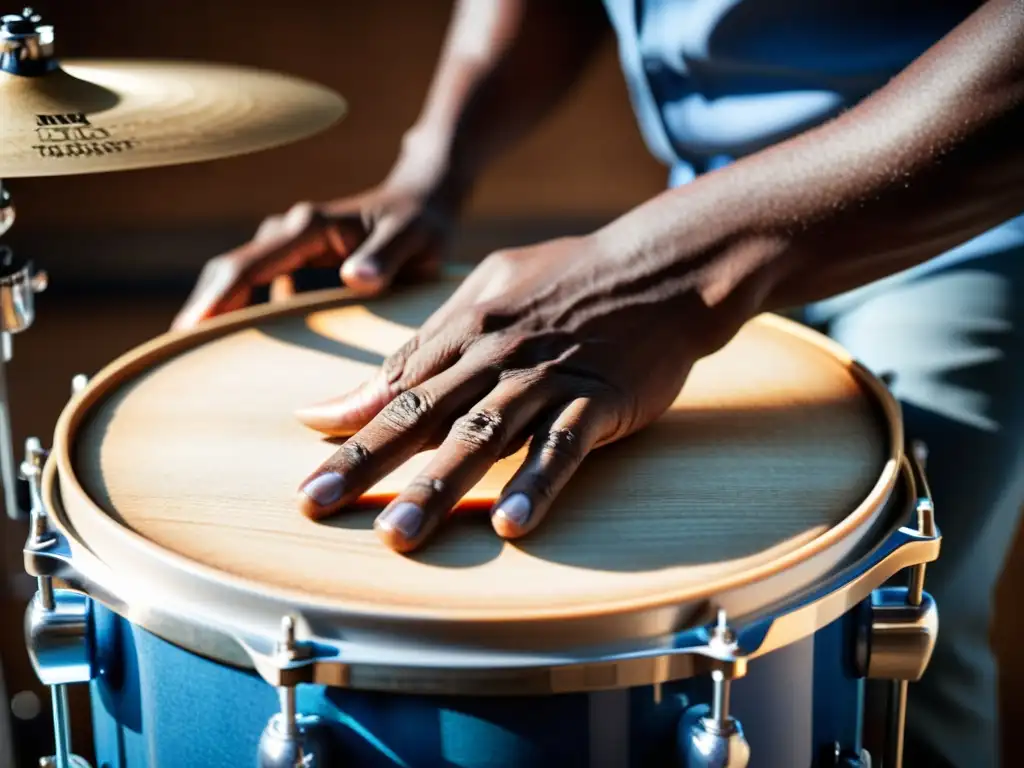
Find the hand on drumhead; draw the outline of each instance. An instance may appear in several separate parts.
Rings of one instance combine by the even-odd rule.
[[[254,287],[271,285],[271,300],[283,299],[293,292],[290,274],[303,267],[339,266],[341,282],[361,295],[373,295],[387,288],[395,279],[428,277],[436,273],[454,216],[454,209],[434,193],[405,189],[390,189],[387,185],[358,196],[319,205],[304,203],[293,206],[286,214],[265,219],[250,242],[206,262],[196,286],[172,324],[175,331],[190,328],[203,320],[249,305]]]
[[[524,536],[542,521],[554,499],[592,449],[632,433],[656,419],[676,398],[694,362],[726,341],[753,311],[749,298],[739,302],[714,294],[722,280],[696,253],[681,265],[657,253],[632,255],[599,235],[564,239],[489,256],[423,326],[413,340],[388,359],[376,376],[353,392],[298,413],[303,423],[326,434],[351,436],[332,457],[304,480],[298,500],[304,514],[317,518],[337,512],[415,454],[430,447],[437,449],[425,471],[390,503],[374,524],[387,545],[402,552],[418,548],[445,520],[454,506],[487,472],[495,462],[529,444],[525,460],[501,494],[490,515],[494,529],[502,538]]]

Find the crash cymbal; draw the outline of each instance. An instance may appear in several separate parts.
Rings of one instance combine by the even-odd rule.
[[[33,16],[4,16],[0,36],[0,179],[76,174],[133,169],[194,162],[248,153],[289,143],[317,133],[339,120],[347,109],[344,100],[327,88],[291,76],[229,65],[170,61],[95,60],[59,62],[52,58],[52,29]]]

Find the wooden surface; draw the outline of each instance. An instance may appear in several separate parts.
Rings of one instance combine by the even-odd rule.
[[[80,427],[73,448],[76,471],[86,491],[110,514],[160,546],[217,569],[275,587],[300,590],[314,598],[374,604],[400,610],[506,611],[510,617],[534,611],[570,611],[711,591],[725,579],[742,579],[756,567],[771,565],[834,527],[868,497],[888,458],[886,428],[844,362],[768,320],[751,323],[725,350],[700,363],[670,413],[642,434],[595,452],[560,498],[542,530],[516,544],[500,542],[483,519],[461,520],[418,556],[406,557],[388,551],[369,528],[375,511],[345,512],[328,521],[313,522],[295,511],[296,485],[337,447],[299,424],[290,414],[295,407],[331,396],[363,379],[388,354],[408,338],[451,286],[409,292],[367,305],[353,304],[305,315],[266,320],[186,351],[134,378],[126,378]],[[430,456],[424,452],[386,479],[371,493],[387,498],[413,477]],[[471,494],[481,499],[494,498],[521,456],[500,462]],[[73,525],[76,516],[62,491]]]
[[[36,78],[0,73],[0,167],[4,179],[127,170],[201,161],[241,155],[298,141],[328,128],[345,113],[344,100],[323,86],[280,74],[241,67],[180,61],[89,60],[83,62],[65,61],[63,67]]]

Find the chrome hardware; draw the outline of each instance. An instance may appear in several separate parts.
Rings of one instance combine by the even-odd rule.
[[[30,8],[26,8],[19,14],[11,14],[0,17],[0,70],[16,75],[33,76],[43,74],[56,68],[54,57],[54,27],[44,23],[41,16],[37,14]]]
[[[25,621],[26,643],[31,661],[39,679],[51,688],[54,732],[55,754],[41,761],[41,765],[50,765],[56,768],[88,768],[88,763],[71,753],[70,717],[68,705],[67,684],[91,681],[94,673],[91,633],[91,599],[83,594],[64,589],[54,589],[51,574],[37,575],[38,590],[28,608]],[[29,438],[26,442],[26,458],[22,465],[22,475],[29,485],[31,503],[29,536],[25,546],[26,564],[32,553],[44,552],[58,545],[61,539],[52,526],[41,493],[41,481],[46,454],[38,438]]]
[[[80,394],[87,386],[89,382],[89,378],[84,374],[76,374],[72,379],[71,388],[72,396]]]
[[[870,755],[866,750],[861,750],[858,755],[850,751],[843,751],[838,743],[836,742],[834,756],[830,764],[835,768],[872,768],[872,763]]]
[[[20,466],[20,477],[28,483],[30,499],[30,534],[26,547],[35,550],[44,549],[56,539],[56,533],[51,526],[48,513],[42,500],[41,489],[42,474],[47,455],[38,438],[31,437],[26,440],[25,449],[25,459]]]
[[[261,768],[315,768],[322,767],[323,744],[318,737],[322,727],[320,717],[299,714],[296,710],[296,690],[294,684],[281,684],[279,688],[281,711],[270,718],[260,738],[257,765]],[[282,618],[281,637],[275,650],[275,659],[282,668],[290,667],[301,655],[301,650],[295,640],[295,623],[291,615]]]
[[[27,330],[33,324],[35,316],[34,295],[45,290],[48,285],[48,274],[42,271],[32,274],[32,265],[30,261],[15,256],[12,250],[5,246],[0,246],[0,332],[14,334]]]
[[[11,196],[9,192],[0,180],[0,238],[10,229],[13,224],[15,219],[15,210]]]
[[[44,592],[37,592],[27,608],[25,622],[25,637],[30,660],[39,680],[47,686],[89,682],[94,676],[94,658],[91,637],[91,601],[89,597],[75,591],[51,588],[51,598],[49,608],[44,603]]]
[[[88,762],[82,757],[75,755],[70,755],[69,760],[67,764],[68,768],[91,768]],[[59,763],[54,756],[50,756],[39,759],[39,768],[58,768]]]
[[[4,492],[4,503],[8,517],[13,520],[21,520],[24,516],[24,512],[21,508],[18,497],[18,475],[16,469],[6,373],[6,364],[10,357],[10,333],[0,332],[0,344],[2,348],[0,356],[0,480],[2,480]],[[0,287],[0,296],[4,288]]]
[[[750,759],[750,748],[743,735],[742,728],[738,721],[730,719],[725,729],[719,727],[708,705],[701,705],[687,710],[682,720],[680,730],[680,748],[682,764],[686,768],[746,768]]]
[[[682,763],[686,768],[746,768],[750,758],[750,748],[744,737],[741,724],[729,714],[731,682],[724,669],[716,669],[711,672],[713,684],[712,706],[703,705],[690,708],[681,721],[679,738]],[[713,653],[733,654],[736,648],[736,636],[728,626],[725,611],[719,611],[717,623],[712,630],[708,648]]]

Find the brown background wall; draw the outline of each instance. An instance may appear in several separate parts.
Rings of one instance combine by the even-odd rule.
[[[350,117],[318,137],[277,150],[208,164],[58,179],[22,180],[13,185],[20,217],[13,241],[28,244],[76,277],[104,265],[119,275],[194,268],[208,255],[200,241],[190,248],[172,248],[144,234],[158,232],[182,244],[190,231],[207,232],[219,246],[227,228],[248,232],[261,217],[303,199],[319,200],[356,192],[380,180],[392,162],[402,134],[418,114],[447,22],[450,2],[442,0],[390,0],[386,3],[300,0],[283,5],[267,2],[178,0],[50,2],[37,4],[58,26],[58,46],[63,56],[177,58],[221,61],[279,70],[320,81],[340,91],[350,103]],[[468,213],[473,221],[602,218],[620,213],[663,186],[666,171],[648,155],[635,127],[613,48],[609,43],[572,100],[527,141],[503,158],[481,182]]]
[[[447,20],[450,2],[439,0],[390,0],[383,2],[293,0],[288,3],[182,0],[76,0],[36,4],[57,25],[59,50],[65,56],[205,59],[265,67],[315,79],[339,90],[349,100],[351,113],[344,122],[315,139],[262,154],[193,166],[72,178],[18,181],[12,185],[20,218],[8,243],[30,253],[51,272],[56,292],[42,299],[38,326],[18,340],[12,378],[17,444],[28,434],[49,435],[74,372],[90,372],[164,328],[183,295],[180,282],[152,297],[124,284],[157,278],[190,278],[205,259],[250,232],[262,216],[302,199],[322,199],[352,193],[379,180],[392,160],[402,132],[416,117]],[[474,259],[493,247],[577,229],[613,216],[662,188],[666,172],[648,156],[638,134],[610,43],[571,101],[526,142],[499,162],[476,190],[458,256]],[[6,578],[0,615],[0,650],[10,693],[35,686],[20,643],[20,615],[32,583],[18,573],[24,525],[0,522]],[[1024,723],[1024,666],[1012,652],[1023,623],[1015,614],[1012,597],[1024,578],[1024,558],[1016,556],[1004,578],[996,636],[1003,663],[1003,697],[1009,734]],[[76,739],[80,745],[89,737],[83,708],[77,707]],[[45,714],[28,732],[42,740],[49,729]],[[61,289],[76,288],[76,296],[61,295]]]

